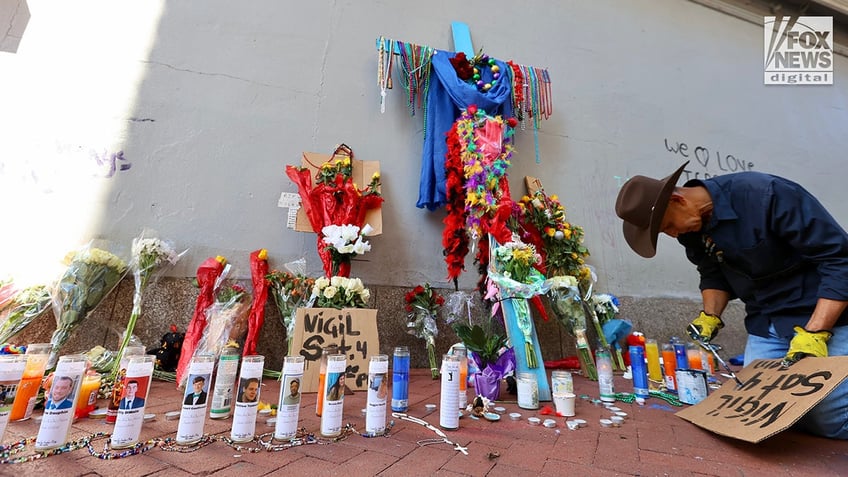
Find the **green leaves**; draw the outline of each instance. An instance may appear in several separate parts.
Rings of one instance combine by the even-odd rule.
[[[487,364],[496,362],[501,348],[507,345],[507,341],[505,336],[495,333],[488,333],[479,325],[470,326],[460,323],[455,323],[453,326],[454,331],[463,342],[468,350],[477,353],[486,365]]]

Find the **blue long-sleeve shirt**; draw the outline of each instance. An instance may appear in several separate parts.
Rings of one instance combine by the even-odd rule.
[[[680,235],[677,240],[685,246],[688,259],[697,266],[700,276],[700,289],[720,289],[745,302],[746,307],[745,327],[750,334],[768,336],[769,324],[773,322],[778,333],[786,337],[794,336],[793,325],[805,326],[819,298],[848,301],[848,235],[816,198],[799,185],[786,179],[758,172],[743,172],[699,180],[690,180],[684,186],[705,186],[712,198],[713,212],[700,231]],[[848,310],[838,319],[837,326],[848,325]]]

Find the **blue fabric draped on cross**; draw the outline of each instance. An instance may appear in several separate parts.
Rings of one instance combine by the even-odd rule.
[[[459,116],[460,111],[473,104],[490,115],[500,115],[505,118],[513,116],[511,97],[511,83],[508,79],[510,67],[503,62],[496,60],[502,76],[493,87],[486,92],[479,91],[476,85],[461,80],[449,60],[456,54],[439,50],[433,56],[431,62],[431,80],[428,93],[419,193],[417,207],[435,210],[446,204],[445,176],[445,158],[447,151],[445,136]],[[491,73],[488,68],[484,68],[481,73],[483,82],[492,82]]]

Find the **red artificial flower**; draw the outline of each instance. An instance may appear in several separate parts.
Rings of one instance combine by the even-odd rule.
[[[518,121],[515,117],[511,117],[507,119],[507,124],[511,127],[516,127],[518,123]]]
[[[454,57],[449,59],[451,64],[457,72],[457,76],[461,79],[465,81],[472,79],[474,73],[474,69],[464,52],[459,52]]]

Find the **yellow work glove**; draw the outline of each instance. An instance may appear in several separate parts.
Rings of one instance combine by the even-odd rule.
[[[832,333],[826,330],[810,332],[799,326],[795,326],[794,329],[796,333],[790,343],[789,349],[783,361],[784,366],[788,366],[807,356],[820,357],[828,357],[827,341],[832,337]]]
[[[724,327],[724,323],[719,316],[711,314],[701,311],[700,315],[694,320],[690,324],[686,330],[692,339],[706,343],[713,339],[717,334],[720,329]]]

